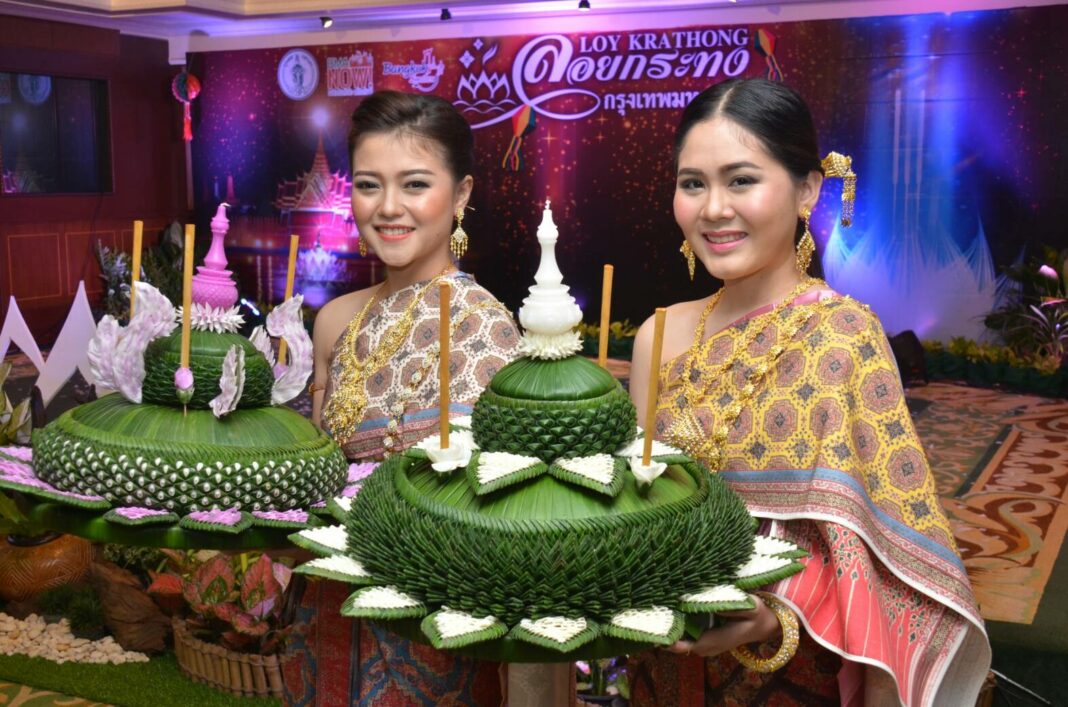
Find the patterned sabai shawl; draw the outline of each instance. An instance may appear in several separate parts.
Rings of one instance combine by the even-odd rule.
[[[731,369],[698,385],[707,386],[694,413],[705,433],[715,429],[731,401],[747,400],[728,434],[722,475],[772,531],[812,551],[804,571],[772,588],[795,609],[814,640],[846,659],[839,681],[842,703],[888,704],[896,694],[905,705],[973,704],[990,664],[990,649],[972,591],[923,450],[911,420],[891,350],[877,317],[865,306],[827,290],[803,295],[777,315],[765,307],[712,336],[707,365],[724,362],[749,340]],[[672,440],[671,430],[687,405],[681,380],[687,353],[663,366],[657,422],[658,436]],[[812,310],[811,316],[791,341],[779,333],[800,306]],[[771,365],[760,386],[746,394],[746,378],[764,362]]]
[[[439,334],[439,289],[435,286],[428,289],[414,309],[414,323],[406,340],[382,368],[369,374],[363,382],[368,399],[366,411],[354,433],[346,439],[337,439],[348,459],[355,461],[379,460],[390,452],[402,450],[437,429],[439,404],[436,345]],[[453,273],[445,278],[451,283],[451,319],[453,330],[450,351],[450,416],[470,414],[474,402],[496,372],[516,357],[519,340],[518,331],[510,314],[492,295],[465,273]],[[356,340],[356,357],[362,362],[379,345],[387,331],[398,323],[406,309],[427,283],[421,282],[400,290],[374,303],[367,315]],[[331,356],[330,373],[322,408],[325,412],[343,373],[339,350],[346,338],[344,332],[336,343]],[[324,413],[323,429],[332,434],[329,420]]]

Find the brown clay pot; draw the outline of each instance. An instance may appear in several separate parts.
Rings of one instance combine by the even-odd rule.
[[[95,549],[92,543],[75,536],[52,533],[48,533],[35,537],[9,536],[0,538],[0,597],[9,601],[22,601],[33,597],[46,590],[66,585],[81,580],[86,574],[95,557]]]

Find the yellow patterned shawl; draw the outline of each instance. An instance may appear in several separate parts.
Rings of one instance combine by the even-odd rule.
[[[795,540],[814,553],[805,571],[773,588],[794,607],[816,642],[847,659],[838,680],[843,703],[886,704],[895,694],[907,705],[972,704],[990,664],[989,643],[925,456],[909,415],[893,356],[877,317],[864,305],[827,291],[799,297],[778,316],[763,309],[713,335],[708,364],[723,362],[747,339],[752,342],[729,370],[708,385],[694,413],[705,432],[714,429],[725,405],[742,398],[748,370],[770,360],[776,361],[729,431],[723,477],[773,533]],[[670,440],[672,426],[687,404],[681,391],[685,354],[662,368],[657,434]],[[792,341],[780,341],[779,331],[796,307],[811,307],[813,314]],[[778,344],[786,348],[777,361],[769,352]]]

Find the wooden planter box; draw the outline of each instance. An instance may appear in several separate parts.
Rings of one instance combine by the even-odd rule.
[[[235,652],[217,645],[202,641],[189,633],[184,620],[176,619],[172,623],[174,634],[174,646],[180,670],[194,681],[207,684],[219,690],[241,696],[282,698],[283,690],[282,676],[277,654],[268,656]]]

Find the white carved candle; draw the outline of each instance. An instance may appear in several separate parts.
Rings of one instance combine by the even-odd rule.
[[[550,203],[547,199],[537,234],[541,250],[541,259],[535,278],[536,284],[532,286],[519,311],[519,320],[525,331],[523,352],[535,358],[557,359],[571,355],[581,348],[581,339],[574,330],[582,318],[582,312],[563,281],[563,276],[556,262],[555,247],[559,233],[553,221]]]

